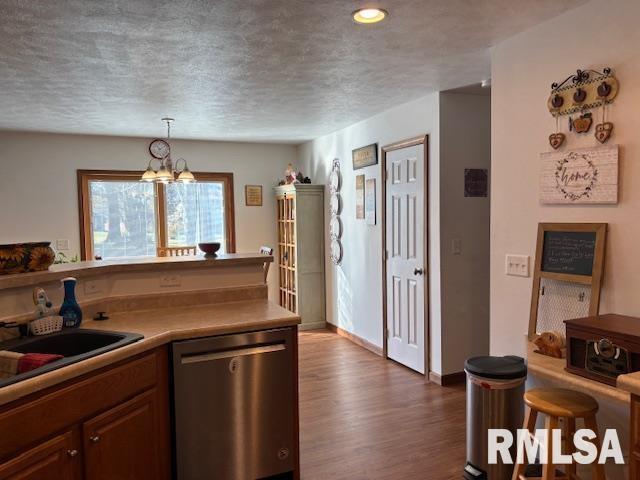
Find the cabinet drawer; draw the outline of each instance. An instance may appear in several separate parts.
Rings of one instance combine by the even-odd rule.
[[[27,447],[35,442],[122,402],[135,395],[153,387],[158,380],[159,353],[155,352],[120,365],[95,373],[86,378],[47,393],[30,401],[18,401],[19,405],[12,407],[11,403],[0,415],[0,432],[11,432],[11,435],[0,435],[0,458],[6,458],[8,455]]]

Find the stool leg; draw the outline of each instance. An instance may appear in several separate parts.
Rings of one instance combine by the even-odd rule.
[[[545,422],[545,428],[547,432],[547,452],[546,463],[543,465],[542,480],[555,480],[555,467],[552,460],[553,446],[553,430],[558,429],[558,417],[548,415]]]
[[[528,430],[530,432],[534,432],[536,424],[537,416],[538,412],[534,410],[527,406],[526,408],[524,421],[523,428]],[[512,477],[512,480],[518,480],[521,474],[523,475],[527,466],[527,462],[525,458],[525,463],[523,464],[518,463],[516,459],[515,463],[516,463]]]
[[[601,441],[598,430],[597,422],[595,416],[592,415],[587,417],[584,419],[586,428],[592,430],[596,435],[595,439],[592,441],[597,448],[598,452],[598,456],[595,463],[592,466],[592,475],[593,480],[606,480],[604,468],[604,465],[598,463],[598,459],[601,452]]]
[[[564,451],[568,454],[573,454],[576,450],[573,440],[576,429],[576,423],[575,418],[570,417],[565,419],[565,438],[567,449]],[[570,480],[576,477],[576,464],[572,462],[571,464],[567,465],[565,471]]]

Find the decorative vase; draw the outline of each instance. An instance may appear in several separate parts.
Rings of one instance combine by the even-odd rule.
[[[51,242],[31,242],[15,244],[0,245],[0,275],[7,274],[14,274],[47,270],[53,263],[56,255],[50,245]]]
[[[69,277],[61,280],[64,290],[64,300],[60,309],[59,314],[63,319],[63,328],[75,328],[79,327],[82,320],[82,311],[75,297],[75,289],[77,282],[76,278]]]

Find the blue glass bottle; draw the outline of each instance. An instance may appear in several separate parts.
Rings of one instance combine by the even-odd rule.
[[[64,300],[59,311],[59,315],[63,317],[63,324],[64,328],[74,328],[79,327],[82,320],[82,311],[75,297],[75,289],[77,282],[76,278],[70,277],[61,280],[64,288]]]

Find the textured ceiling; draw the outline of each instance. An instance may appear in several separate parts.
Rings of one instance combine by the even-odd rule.
[[[471,84],[490,76],[489,47],[509,36],[585,2],[581,0],[386,0],[383,5],[391,14],[382,24],[371,26],[354,25],[349,15],[361,2],[341,0],[0,0],[0,129],[28,130],[155,137],[165,132],[159,118],[169,114],[177,119],[173,134],[181,138],[300,142],[342,128],[393,106],[435,91]]]

